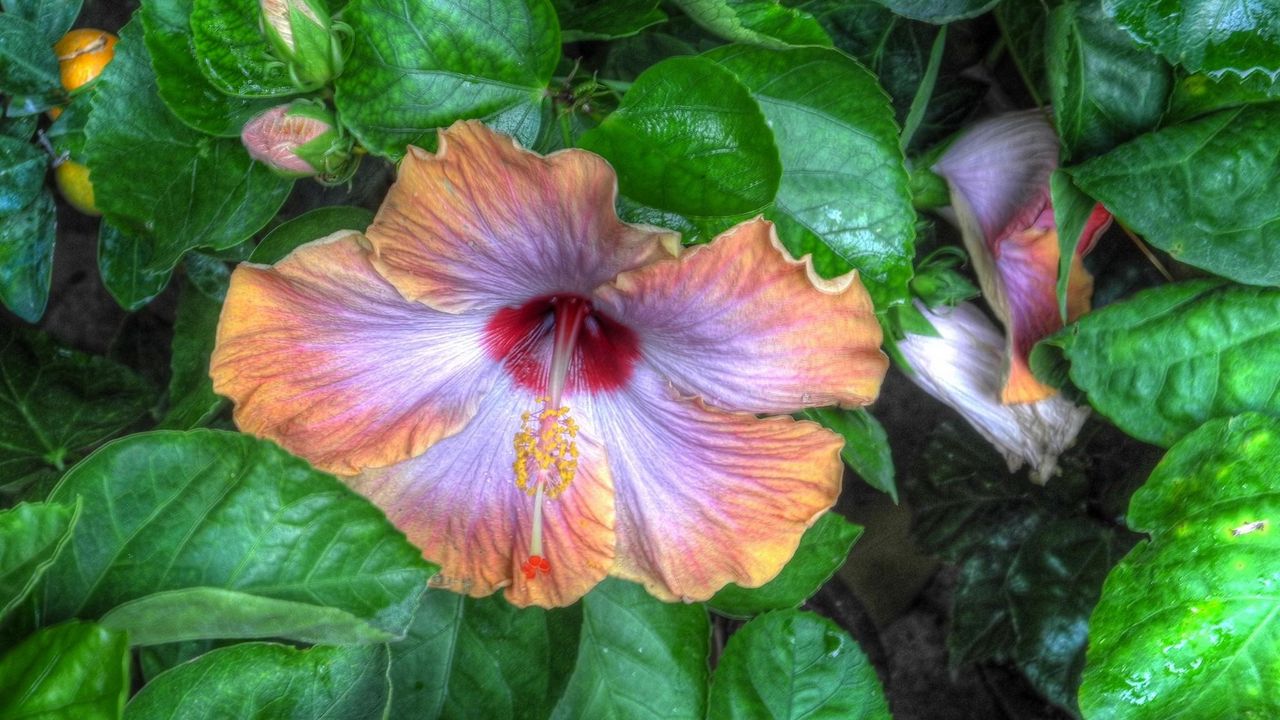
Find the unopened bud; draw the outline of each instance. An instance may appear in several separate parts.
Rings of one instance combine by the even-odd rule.
[[[341,131],[332,112],[322,104],[309,101],[297,101],[274,107],[252,118],[243,128],[241,138],[251,157],[287,177],[304,177],[321,176],[331,178],[347,175],[346,169],[353,166],[352,139]]]
[[[343,55],[332,20],[323,0],[260,0],[262,29],[277,55],[288,67],[295,84],[306,89],[320,87],[341,73]]]

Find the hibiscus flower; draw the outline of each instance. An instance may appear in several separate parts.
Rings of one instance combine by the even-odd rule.
[[[887,365],[869,297],[855,276],[819,280],[809,262],[790,259],[768,223],[757,218],[681,255],[674,233],[621,223],[615,214],[616,176],[602,157],[575,149],[540,157],[474,121],[441,132],[437,154],[411,147],[368,233],[343,232],[302,246],[274,266],[243,264],[233,273],[211,363],[215,389],[234,400],[236,424],[340,476],[379,507],[441,570],[432,583],[479,597],[503,589],[513,604],[555,606],[574,602],[608,574],[639,582],[660,599],[703,600],[730,581],[750,588],[770,580],[791,557],[805,529],[834,504],[841,482],[840,438],[822,427],[784,415],[811,405],[859,406],[874,400]]]

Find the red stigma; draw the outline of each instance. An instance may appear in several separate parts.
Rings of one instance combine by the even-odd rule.
[[[543,574],[550,574],[551,570],[551,565],[547,559],[539,555],[532,555],[521,565],[521,569],[526,579],[531,580],[535,579],[539,571]]]

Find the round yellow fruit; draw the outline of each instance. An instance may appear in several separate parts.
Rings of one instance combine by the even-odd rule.
[[[98,216],[102,213],[96,208],[93,188],[89,178],[90,172],[88,167],[80,163],[70,160],[65,160],[55,168],[55,177],[56,183],[63,197],[75,208],[86,215]]]
[[[65,90],[69,92],[74,91],[97,78],[113,56],[117,37],[109,32],[92,28],[81,28],[68,31],[53,47],[59,61],[61,82]],[[54,108],[49,111],[50,118],[56,119],[61,112],[61,108]]]

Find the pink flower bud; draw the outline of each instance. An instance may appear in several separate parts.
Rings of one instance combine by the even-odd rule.
[[[276,106],[252,118],[243,128],[241,138],[251,157],[287,177],[307,177],[333,172],[350,158],[351,140],[343,137],[338,130],[332,113],[321,105],[305,101],[300,101],[285,105]]]

